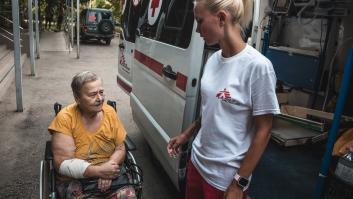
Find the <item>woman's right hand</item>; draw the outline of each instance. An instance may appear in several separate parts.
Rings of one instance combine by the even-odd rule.
[[[167,150],[169,154],[171,157],[175,157],[179,154],[180,150],[182,144],[186,143],[195,132],[195,128],[199,128],[197,127],[197,123],[195,120],[186,130],[179,135],[175,137],[171,138],[167,146]]]
[[[181,145],[187,142],[189,138],[186,135],[186,133],[183,133],[178,136],[171,138],[167,146],[167,150],[170,156],[171,157],[175,157],[180,151]]]

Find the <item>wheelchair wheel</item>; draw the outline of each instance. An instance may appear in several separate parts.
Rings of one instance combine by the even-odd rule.
[[[137,199],[143,199],[143,192],[142,188],[140,189],[137,191],[136,190]]]
[[[136,161],[133,155],[129,150],[126,155],[126,163],[132,165],[131,168],[133,170],[132,174],[134,181],[135,182],[133,182],[137,198],[140,199],[144,198],[143,197],[143,191],[142,187],[143,181],[143,177],[142,170],[137,166]]]
[[[49,189],[49,183],[50,167],[48,162],[44,160],[41,161],[40,170],[40,199],[49,199],[50,190]]]

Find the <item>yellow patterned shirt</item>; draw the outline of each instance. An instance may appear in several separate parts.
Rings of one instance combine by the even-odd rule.
[[[81,114],[76,103],[74,103],[62,109],[54,119],[51,123],[48,129],[50,133],[57,132],[62,133],[73,137],[76,147],[75,154],[75,158],[83,159],[89,162],[93,165],[98,165],[102,163],[107,161],[113,153],[116,147],[117,146],[123,143],[126,135],[126,132],[117,114],[113,108],[109,105],[105,104],[103,106],[103,119],[97,131],[95,132],[88,132],[84,127],[82,119]]]

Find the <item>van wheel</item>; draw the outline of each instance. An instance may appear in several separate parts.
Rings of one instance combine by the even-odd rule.
[[[108,39],[106,41],[106,45],[110,45],[111,41],[112,40]]]

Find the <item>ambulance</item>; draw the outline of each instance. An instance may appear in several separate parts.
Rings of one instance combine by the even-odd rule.
[[[190,142],[183,147],[183,152],[176,158],[171,158],[168,154],[166,148],[170,138],[178,135],[192,123],[199,114],[200,104],[199,89],[203,68],[209,56],[220,48],[216,46],[206,46],[196,29],[197,24],[193,15],[194,0],[125,0],[123,3],[121,20],[122,34],[119,43],[119,52],[117,83],[122,88],[130,95],[130,104],[134,120],[137,124],[150,147],[155,157],[160,163],[174,184],[181,192],[184,188],[186,167]],[[316,3],[311,0],[254,0],[254,10],[251,24],[248,31],[244,32],[244,40],[258,50],[265,54],[272,61],[278,79],[286,85],[292,88],[300,88],[294,99],[301,99],[291,103],[298,105],[309,106],[320,104],[326,91],[327,73],[331,69],[330,60],[335,58],[333,49],[337,49],[337,43],[331,38],[336,38],[338,42],[343,41],[347,36],[340,36],[338,18],[342,19],[343,26],[349,27],[349,19],[353,15],[346,10],[345,0],[335,12],[336,7],[326,12],[324,6],[336,5],[331,2],[321,0]],[[351,27],[344,30],[353,32]]]
[[[156,158],[165,170],[176,187],[182,191],[184,186],[186,167],[188,156],[188,145],[184,146],[184,152],[176,158],[171,158],[168,154],[166,148],[170,138],[178,135],[193,122],[199,113],[200,99],[198,95],[201,76],[203,67],[210,55],[220,48],[216,46],[206,46],[196,29],[197,25],[193,15],[194,0],[125,0],[122,9],[121,23],[122,31],[121,39],[119,43],[119,59],[117,81],[118,85],[130,95],[130,104],[134,120],[137,124]],[[254,13],[253,25],[257,23],[259,19],[265,14],[258,11]],[[256,1],[254,5],[259,11],[267,4]],[[256,31],[252,31],[253,38],[262,37]],[[256,47],[256,41],[252,45]]]

